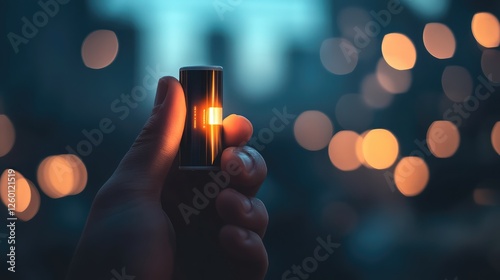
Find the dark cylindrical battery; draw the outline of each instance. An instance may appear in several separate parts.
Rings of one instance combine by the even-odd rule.
[[[184,90],[187,106],[185,127],[181,142],[179,156],[180,159],[179,168],[186,170],[215,170],[220,168],[220,158],[222,151],[222,142],[223,132],[222,128],[223,112],[223,69],[219,66],[194,66],[194,67],[182,67],[179,72],[180,82]]]

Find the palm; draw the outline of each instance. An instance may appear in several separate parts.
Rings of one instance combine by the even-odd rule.
[[[149,196],[125,196],[119,190],[127,187],[123,185],[119,186],[112,183],[104,186],[94,201],[91,213],[88,219],[85,233],[81,240],[80,247],[72,262],[76,264],[72,268],[80,279],[111,279],[115,270],[121,273],[121,268],[125,269],[127,275],[133,276],[140,275],[149,279],[169,279],[173,266],[173,245],[174,236],[170,221],[158,202]],[[80,268],[80,264],[87,266],[101,268],[96,271]],[[140,240],[140,244],[134,245],[133,240]]]

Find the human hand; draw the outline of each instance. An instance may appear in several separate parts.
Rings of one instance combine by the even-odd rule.
[[[111,272],[117,272],[122,279],[132,279],[134,275],[138,279],[263,279],[268,267],[267,253],[262,241],[268,222],[267,210],[262,202],[254,197],[267,174],[266,164],[258,152],[251,148],[241,146],[251,138],[253,130],[251,123],[244,117],[232,115],[223,121],[225,148],[221,158],[221,170],[217,175],[225,180],[214,199],[208,198],[208,207],[197,208],[192,203],[197,190],[203,193],[205,186],[214,180],[209,172],[195,171],[179,171],[175,160],[183,130],[186,113],[185,97],[181,86],[175,78],[165,77],[159,81],[153,112],[140,134],[111,177],[99,191],[94,201],[87,223],[71,265],[68,279],[113,279],[119,277]],[[180,211],[190,207],[193,212]]]

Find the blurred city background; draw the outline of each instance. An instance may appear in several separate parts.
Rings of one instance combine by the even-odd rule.
[[[266,279],[300,279],[297,275],[282,278],[283,274],[312,255],[320,237],[341,244],[327,259],[310,268],[309,279],[500,279],[500,93],[500,40],[500,1],[402,0],[369,1],[365,0],[198,0],[129,0],[49,1],[6,0],[0,2],[0,33],[4,37],[0,46],[0,170],[3,174],[0,189],[3,204],[7,203],[6,171],[10,167],[24,177],[18,180],[18,223],[15,279],[63,279],[86,220],[94,196],[127,151],[151,112],[157,78],[166,75],[178,76],[178,68],[188,65],[220,65],[224,67],[224,115],[236,113],[250,118],[254,126],[252,145],[266,158],[269,174],[258,196],[266,204],[271,218],[265,241],[271,265]],[[7,229],[0,226],[1,275],[12,276],[6,273]],[[101,131],[102,121],[116,126],[109,134]],[[0,219],[5,222],[9,212],[4,206]]]

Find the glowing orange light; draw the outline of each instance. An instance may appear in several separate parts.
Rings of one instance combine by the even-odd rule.
[[[4,156],[10,152],[14,144],[15,140],[15,130],[13,125],[9,118],[5,115],[0,115],[0,134],[1,132],[0,139],[0,157]]]
[[[500,155],[500,122],[497,122],[494,126],[492,130],[491,137],[491,141],[494,148],[496,152]]]
[[[197,128],[197,106],[194,106],[193,111],[193,128]]]
[[[497,18],[493,14],[486,12],[481,12],[474,15],[472,19],[471,26],[472,31],[473,35],[478,43],[484,47],[489,48],[494,48],[499,46],[500,42],[500,24]]]
[[[326,147],[329,143],[333,133],[333,127],[332,123],[328,117],[321,112],[317,111],[306,111],[301,114],[296,120],[294,126],[294,135],[297,142],[304,148],[311,151],[317,151],[322,149]]]
[[[29,205],[24,212],[16,212],[16,217],[23,221],[28,221],[32,219],[38,212],[40,207],[40,195],[34,184],[31,181],[27,180],[29,184],[31,196],[31,200]]]
[[[22,212],[26,210],[30,203],[31,199],[31,193],[28,181],[24,177],[20,172],[16,171],[9,176],[9,170],[5,170],[2,174],[0,180],[0,193],[1,199],[7,208],[13,210],[17,212]]]
[[[448,121],[434,121],[430,126],[427,133],[427,143],[432,154],[439,158],[447,158],[453,156],[457,150],[459,146],[460,142],[460,136],[459,132],[457,128],[452,122]]]
[[[399,151],[399,146],[398,142],[396,138],[390,131],[383,129],[375,129],[369,131],[363,138],[362,146],[363,156],[367,164],[376,169],[384,169],[388,168],[393,165],[398,155]]]
[[[425,26],[423,33],[423,38],[424,44],[428,52],[433,56],[439,59],[447,59],[453,57],[456,47],[456,43],[455,38],[452,31],[446,25],[439,23],[430,23]]]
[[[222,125],[223,117],[223,113],[222,108],[218,107],[209,107],[208,113],[209,115],[208,119],[209,119],[208,125]]]
[[[382,53],[384,58],[389,65],[395,69],[400,70],[405,70],[413,68],[416,62],[417,55],[415,47],[412,41],[405,35],[398,33],[391,33],[384,36],[382,43]]]
[[[214,163],[219,153],[221,145],[221,141],[220,137],[222,128],[223,118],[223,111],[221,105],[222,100],[219,100],[219,89],[215,79],[217,75],[216,76],[215,70],[212,72],[211,89],[206,99],[206,106],[209,110],[203,109],[203,128],[205,128],[205,123],[209,124],[209,129],[206,133],[207,141],[210,145],[210,150],[211,162]]]
[[[106,67],[110,65],[115,59],[118,52],[118,40],[115,33],[109,30],[98,30],[89,34],[85,39],[82,45],[81,52],[82,58],[85,65],[90,68],[95,69],[101,69]]]
[[[37,173],[38,182],[43,192],[50,197],[54,198],[58,198],[70,195],[74,195],[80,193],[84,189],[87,182],[87,172],[84,164],[76,155],[59,155],[57,156],[52,156],[45,159],[39,165]]]
[[[357,141],[361,138],[356,132],[350,131],[340,131],[334,135],[329,144],[328,152],[331,161],[334,166],[343,171],[350,171],[355,170],[360,167],[361,163],[358,159],[356,153],[356,145]]]
[[[395,169],[394,177],[395,183],[398,189],[403,195],[408,196],[415,196],[421,193],[425,188],[429,180],[429,170],[427,165],[424,160],[418,157],[405,157],[398,163]]]
[[[366,161],[363,154],[363,142],[364,138],[369,131],[365,131],[365,133],[364,131],[356,141],[355,148],[355,150],[356,156],[358,160],[362,165],[371,169],[372,169],[372,167],[366,163]]]

